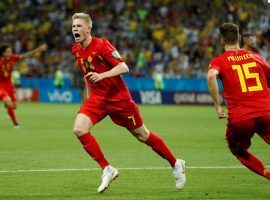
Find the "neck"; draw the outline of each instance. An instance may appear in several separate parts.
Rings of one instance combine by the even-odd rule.
[[[224,48],[226,52],[227,51],[236,51],[240,50],[240,48],[239,44],[225,44]]]
[[[80,43],[81,47],[84,48],[88,46],[91,42],[92,41],[92,37],[90,34],[90,36],[85,39],[85,40]]]

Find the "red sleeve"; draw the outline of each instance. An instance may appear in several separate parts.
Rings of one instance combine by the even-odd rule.
[[[15,62],[21,59],[21,56],[18,54],[14,54],[11,56],[11,60],[14,62]]]
[[[270,66],[262,56],[258,54],[256,54],[256,55],[258,61],[261,65],[265,73],[265,74],[269,74],[270,72]]]
[[[220,64],[216,58],[212,59],[210,62],[209,69],[215,69],[220,72],[221,68]]]
[[[113,67],[122,62],[123,62],[123,61],[120,55],[114,46],[107,40],[103,40],[103,44],[101,48],[101,52],[102,58],[112,66],[113,66]]]

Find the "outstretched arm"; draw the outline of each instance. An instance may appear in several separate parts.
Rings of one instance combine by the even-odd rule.
[[[129,72],[129,68],[127,66],[124,62],[122,62],[120,63],[110,70],[102,73],[93,72],[89,72],[86,76],[85,74],[85,78],[89,79],[90,82],[95,83],[104,79],[120,75],[124,74]]]
[[[41,45],[35,49],[31,51],[25,52],[27,53],[20,54],[21,59],[22,58],[25,58],[30,57],[36,53],[44,51],[47,49],[47,44],[43,44]]]
[[[227,115],[223,109],[220,104],[219,95],[219,91],[217,79],[218,71],[215,69],[210,69],[208,72],[207,78],[209,91],[214,103],[215,109],[216,107],[217,114],[220,119],[222,118],[226,118],[227,116]]]

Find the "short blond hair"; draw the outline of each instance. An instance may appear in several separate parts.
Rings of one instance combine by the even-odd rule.
[[[88,15],[90,14],[82,13],[76,13],[72,16],[72,20],[77,19],[84,19],[89,25],[91,29],[92,27],[92,21],[90,16]]]

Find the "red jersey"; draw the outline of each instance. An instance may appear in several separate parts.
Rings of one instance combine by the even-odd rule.
[[[238,51],[227,51],[215,58],[211,60],[209,69],[215,69],[219,71],[219,77],[222,82],[224,90],[224,96],[227,102],[227,106],[229,113],[229,122],[235,122],[260,116],[266,115],[270,115],[270,93],[267,82],[269,78],[270,72],[270,66],[266,62],[259,54],[246,50],[242,49]]]
[[[16,54],[14,54],[7,60],[6,60],[2,57],[0,57],[0,88],[13,88],[12,82],[11,79],[11,75],[13,68],[13,63],[19,60],[20,59],[20,55]]]
[[[88,73],[92,71],[93,72],[102,73],[110,70],[118,64],[123,62],[115,47],[108,42],[108,40],[99,38],[92,37],[92,41],[86,48],[82,48],[78,43],[73,44],[72,49],[72,53],[73,53],[82,72],[84,76]],[[91,92],[91,97],[94,97],[100,99],[112,101],[120,101],[124,100],[131,99],[131,96],[128,89],[120,75],[115,77],[107,78],[95,83],[91,83],[88,79],[87,83],[90,88]]]

